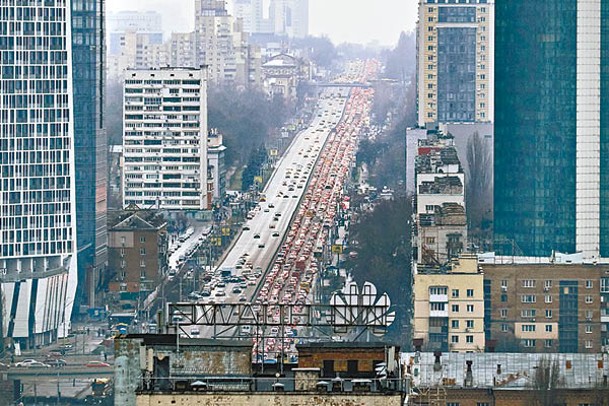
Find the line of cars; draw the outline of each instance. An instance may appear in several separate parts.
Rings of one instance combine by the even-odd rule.
[[[288,231],[287,236],[277,255],[276,259],[268,273],[255,300],[255,304],[305,304],[309,299],[310,293],[318,272],[318,266],[315,257],[321,254],[321,247],[325,246],[329,236],[329,229],[333,226],[338,204],[343,200],[343,185],[348,178],[355,155],[359,135],[363,128],[369,124],[370,107],[373,94],[371,89],[353,89],[347,103],[342,120],[337,126],[328,139],[315,166],[289,171],[285,175],[284,186],[293,187],[294,181],[303,182],[312,170],[309,183],[295,217]],[[254,358],[259,359],[276,359],[278,353],[288,353],[295,357],[294,336],[298,333],[293,326],[286,326],[283,332],[279,332],[277,327],[271,327],[269,331],[257,332],[254,338]],[[349,68],[349,74],[362,82],[376,75],[380,67],[377,61],[357,62]],[[270,309],[274,323],[279,323],[280,311],[278,306]],[[321,113],[323,121],[330,120],[335,113],[329,109]],[[302,153],[316,155],[319,151],[312,146]]]
[[[193,291],[188,295],[188,299],[192,301],[211,303],[220,303],[225,301],[228,292],[236,296],[241,303],[247,301],[246,291],[249,287],[257,285],[258,281],[262,274],[262,268],[259,266],[254,267],[252,263],[248,258],[249,254],[245,254],[238,261],[235,269],[228,267],[212,270],[205,271],[201,279],[204,283],[203,288],[199,291]]]
[[[14,363],[14,367],[21,368],[35,369],[62,368],[68,366],[83,366],[91,368],[109,368],[111,365],[105,362],[94,360],[90,361],[83,365],[81,364],[71,364],[66,361],[67,360],[56,358],[52,355],[48,355],[44,361],[39,361],[35,359],[29,358],[22,360],[18,362]],[[7,368],[11,366],[7,364],[2,364]]]

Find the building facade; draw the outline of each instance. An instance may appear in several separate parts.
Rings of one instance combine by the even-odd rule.
[[[200,211],[210,209],[211,199],[207,192],[207,83],[204,69],[185,69],[127,71],[125,80],[124,101],[124,131],[123,206],[136,205],[142,208],[154,208],[162,210]]]
[[[606,273],[609,269],[605,266],[580,264],[547,264],[481,264],[484,274],[486,313],[485,318],[487,345],[498,351],[527,352],[574,352],[600,353],[607,344],[607,330],[608,324],[606,296],[609,292],[609,278]]]
[[[223,136],[217,132],[217,129],[211,129],[208,135],[208,161],[209,173],[213,182],[213,201],[222,201],[226,192],[226,180],[227,171],[225,163],[225,152],[227,148],[223,143]]]
[[[445,267],[417,266],[417,272],[414,276],[413,292],[414,296],[414,342],[421,341],[421,348],[426,351],[461,352],[480,352],[485,350],[484,313],[485,308],[483,282],[484,276],[478,265],[476,256],[464,256]]]
[[[0,310],[3,337],[11,338],[25,347],[47,343],[68,333],[77,286],[75,168],[74,110],[71,2],[63,0],[50,0],[43,2],[28,2],[26,7],[15,1],[4,2],[0,7],[0,25],[5,27],[0,36],[0,47],[2,54],[0,65],[2,71],[0,111],[2,130],[0,134],[0,265],[2,271],[0,278]]]
[[[429,124],[451,122],[493,122],[493,94],[494,0],[447,1],[443,0],[419,0],[419,19],[417,27],[417,66],[418,123],[421,128]]]
[[[283,35],[296,38],[303,38],[307,36],[309,32],[309,0],[271,0],[270,5],[270,19],[276,35]]]
[[[109,282],[109,291],[120,294],[121,301],[135,302],[139,299],[143,299],[158,286],[166,272],[167,262],[168,240],[166,233],[166,222],[159,216],[143,216],[135,213],[113,226],[109,231],[109,251],[110,255],[109,270],[113,277]]]
[[[609,3],[595,0],[528,2],[530,1],[496,1],[495,143],[494,200],[495,250],[507,255],[548,256],[554,250],[567,253],[582,252],[590,262],[609,255],[609,173],[607,167],[609,148],[609,109],[605,108],[609,74],[606,70],[608,54],[605,50],[609,44]]]
[[[75,305],[86,304],[95,307],[95,296],[102,273],[107,263],[107,135],[104,122],[105,68],[106,53],[104,33],[105,7],[105,0],[88,1],[82,0],[72,0],[72,19],[73,23],[72,36],[74,111],[74,131],[76,199],[77,244],[78,248],[78,292]]]
[[[415,179],[416,191],[414,212],[415,214],[413,242],[417,255],[413,258],[416,263],[435,265],[441,265],[454,258],[467,249],[467,231],[465,201],[465,178],[452,137],[435,132],[429,132],[426,139],[422,139],[418,141],[417,155],[415,159]]]

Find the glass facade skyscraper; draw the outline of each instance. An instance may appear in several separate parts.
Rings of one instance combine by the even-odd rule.
[[[594,0],[496,0],[495,80],[495,170],[494,197],[495,251],[507,255],[550,256],[553,250],[569,253],[582,252],[585,259],[594,260],[609,254],[607,222],[609,194],[606,165],[609,149],[605,120],[607,113],[601,95],[601,76],[607,78],[607,47],[602,47],[601,34],[607,31],[608,18],[601,19],[601,8],[605,14],[608,1]]]
[[[95,289],[107,261],[107,138],[104,123],[105,61],[104,21],[105,17],[105,0],[72,0],[72,40],[74,107],[74,137],[76,174],[76,202],[79,285],[75,304],[86,304],[95,305]]]
[[[0,118],[0,323],[3,337],[9,337],[26,347],[47,343],[68,332],[77,283],[74,159],[74,147],[72,73],[71,13],[69,0],[3,0],[0,6]]]

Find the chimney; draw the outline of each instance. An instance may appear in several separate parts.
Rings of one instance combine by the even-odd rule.
[[[441,358],[442,352],[438,351],[435,351],[434,354],[435,359],[433,368],[435,372],[436,371],[440,371],[442,368],[441,362]]]
[[[473,361],[469,360],[466,361],[467,368],[464,385],[466,387],[472,387],[473,385],[473,378],[472,367]]]

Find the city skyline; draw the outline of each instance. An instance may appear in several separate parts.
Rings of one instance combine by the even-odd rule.
[[[397,42],[402,31],[414,31],[417,18],[417,0],[412,0],[405,2],[401,0],[382,0],[376,3],[377,7],[369,7],[368,3],[361,0],[354,1],[344,0],[332,0],[331,4],[323,0],[310,0],[309,34],[316,36],[327,35],[336,45],[345,42],[367,44],[376,40],[383,46],[394,46]],[[107,0],[107,12],[114,12],[132,10],[141,11],[154,10],[163,13],[163,28],[167,36],[172,32],[185,32],[194,30],[194,1],[182,0],[184,7],[176,10],[175,3],[164,0],[134,0],[127,3],[121,0]],[[338,16],[343,16],[348,18],[342,19],[339,25],[336,21]],[[344,10],[348,10],[349,16],[344,15]],[[229,0],[229,10],[233,10],[231,6]],[[367,25],[369,29],[361,29]],[[393,13],[387,13],[390,8]]]

